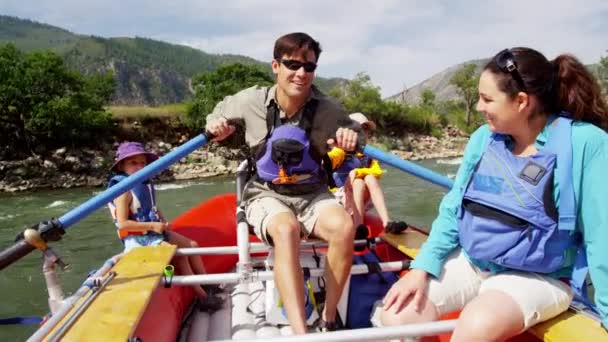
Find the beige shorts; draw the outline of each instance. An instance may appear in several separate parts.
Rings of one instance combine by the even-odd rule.
[[[303,239],[312,233],[320,213],[325,208],[333,206],[340,206],[338,200],[327,190],[317,192],[299,196],[292,196],[282,195],[256,184],[252,184],[253,190],[248,183],[249,198],[246,202],[246,218],[249,224],[253,226],[256,236],[266,243],[271,244],[267,235],[267,227],[268,223],[272,217],[280,213],[288,212],[294,214],[301,225],[301,235]]]
[[[488,290],[498,290],[507,294],[518,304],[524,315],[524,324],[526,329],[539,323],[554,317],[567,310],[572,300],[573,294],[569,285],[559,280],[535,273],[512,271],[495,274],[481,270],[470,263],[465,255],[458,249],[449,256],[443,267],[442,273],[439,279],[432,278],[427,289],[427,296],[435,305],[440,315],[460,310],[476,296]]]

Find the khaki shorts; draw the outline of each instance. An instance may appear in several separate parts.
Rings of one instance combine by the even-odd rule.
[[[451,254],[445,262],[440,279],[430,278],[426,296],[436,305],[439,315],[461,310],[476,296],[488,290],[499,290],[509,295],[519,306],[523,313],[525,329],[556,316],[567,310],[572,300],[573,294],[569,285],[559,280],[535,273],[526,272],[510,271],[494,274],[482,270],[471,264],[459,248]]]
[[[246,218],[249,224],[253,226],[256,236],[266,243],[271,244],[267,235],[267,227],[268,223],[272,217],[280,213],[293,213],[301,225],[301,237],[306,238],[312,233],[320,213],[325,208],[333,206],[341,206],[336,198],[327,190],[320,191],[298,196],[281,195],[269,189],[265,186],[257,183],[251,183],[246,186],[245,194]]]

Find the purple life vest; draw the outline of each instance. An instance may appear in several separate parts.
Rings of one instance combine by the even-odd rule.
[[[277,192],[288,194],[303,193],[317,189],[326,177],[323,169],[321,159],[311,145],[310,138],[310,132],[312,128],[312,119],[316,110],[317,101],[313,99],[306,104],[301,118],[298,125],[282,124],[279,115],[277,106],[273,101],[268,108],[267,124],[268,134],[258,152],[258,158],[256,162],[257,178],[268,184]]]
[[[348,153],[344,161],[332,174],[333,179],[337,187],[341,187],[345,184],[351,170],[364,167],[369,167],[371,160],[368,156],[358,157],[354,154]]]
[[[568,261],[568,251],[575,243],[577,235],[573,233],[575,217],[560,215],[555,205],[553,194],[556,160],[560,158],[560,153],[570,159],[570,165],[563,164],[561,172],[571,175],[571,121],[558,117],[558,124],[562,125],[560,131],[553,126],[546,145],[534,155],[526,157],[513,156],[506,143],[506,136],[492,133],[489,143],[474,172],[464,194],[458,218],[460,244],[469,256],[477,260],[488,261],[509,268],[525,271],[544,273],[551,273],[565,266]],[[574,196],[563,189],[566,185],[560,183],[560,197]],[[560,212],[568,206],[565,200],[560,205]]]
[[[161,222],[155,199],[155,192],[154,185],[148,181],[137,185],[130,190],[132,196],[132,200],[130,205],[128,219],[139,222]],[[123,174],[119,174],[113,176],[109,181],[108,188],[127,178],[127,175]],[[116,207],[113,202],[109,202],[108,206],[115,225],[118,231],[118,223],[116,215]],[[119,232],[119,237],[122,239],[127,236]],[[135,235],[140,235],[136,233]]]

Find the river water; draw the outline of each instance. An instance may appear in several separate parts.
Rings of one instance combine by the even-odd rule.
[[[99,267],[108,258],[121,251],[122,245],[117,237],[107,209],[102,208],[69,228],[62,240],[51,245],[69,266],[68,271],[58,271],[66,296],[74,292],[81,284],[89,272]],[[11,244],[15,237],[24,227],[52,217],[59,217],[103,190],[98,188],[80,188],[7,194],[0,193],[0,248],[5,248]],[[41,254],[36,251],[0,272],[0,319],[18,316],[42,316],[49,312],[46,289],[41,271],[42,263]],[[428,229],[437,212],[438,204],[445,190],[385,165],[386,173],[381,180],[391,218],[404,220],[423,229]],[[157,202],[165,217],[170,220],[205,200],[218,194],[234,191],[235,183],[233,177],[218,177],[199,181],[162,184],[158,186]],[[24,340],[36,330],[37,325],[0,325],[0,341],[15,341]],[[453,177],[458,166],[459,159],[421,161],[421,165]]]

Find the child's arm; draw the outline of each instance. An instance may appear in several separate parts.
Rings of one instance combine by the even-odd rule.
[[[132,200],[132,196],[130,192],[127,192],[113,200],[116,207],[116,217],[119,230],[129,232],[142,232],[153,231],[161,234],[167,228],[167,224],[164,222],[139,222],[129,219],[129,208]]]

